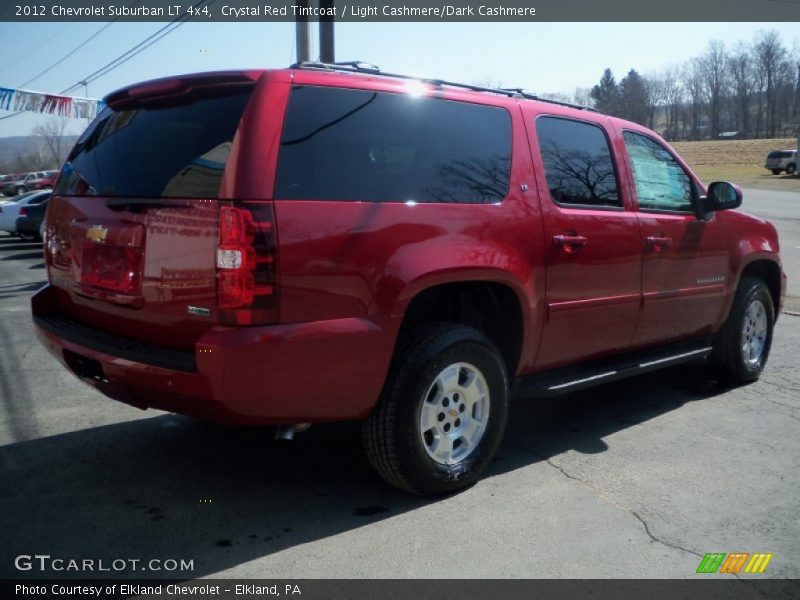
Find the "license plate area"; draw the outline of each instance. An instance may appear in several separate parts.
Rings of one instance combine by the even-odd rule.
[[[134,307],[141,306],[142,275],[144,264],[144,227],[140,224],[114,220],[76,220],[71,223],[70,231],[71,245],[71,262],[73,281],[78,292],[84,295],[105,300],[110,302]]]
[[[79,281],[84,285],[126,294],[132,294],[139,293],[141,288],[142,258],[143,253],[141,248],[96,243],[87,240],[83,242],[81,253],[81,272]]]

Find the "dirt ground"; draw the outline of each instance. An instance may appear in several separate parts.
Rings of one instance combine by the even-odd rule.
[[[731,181],[745,187],[800,192],[800,175],[787,176],[786,174],[775,176],[764,168],[766,157],[771,150],[797,148],[797,141],[794,137],[756,140],[722,140],[686,142],[676,142],[672,144],[676,151],[687,161],[704,183],[719,180]]]

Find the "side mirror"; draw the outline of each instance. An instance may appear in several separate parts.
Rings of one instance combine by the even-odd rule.
[[[733,209],[740,207],[742,203],[742,191],[738,186],[729,182],[719,181],[711,183],[708,187],[705,204],[705,208],[710,211],[717,211]]]

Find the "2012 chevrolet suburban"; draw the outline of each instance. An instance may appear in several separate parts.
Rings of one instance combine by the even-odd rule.
[[[46,219],[45,250],[49,283],[32,298],[33,317],[40,340],[68,369],[109,397],[143,408],[153,407],[215,421],[286,426],[336,420],[362,420],[365,447],[372,464],[389,483],[417,493],[445,494],[474,482],[490,461],[505,430],[510,398],[560,394],[690,360],[707,359],[718,379],[732,384],[756,380],[767,362],[774,324],[786,289],[775,228],[767,221],[739,212],[741,190],[723,181],[705,187],[669,145],[647,128],[583,108],[539,99],[531,94],[389,75],[358,65],[301,64],[289,69],[206,73],[150,81],[109,94],[106,108],[77,141],[57,181]]]

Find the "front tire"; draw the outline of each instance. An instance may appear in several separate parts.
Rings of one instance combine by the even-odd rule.
[[[789,164],[786,169],[787,176],[788,175],[793,175],[796,171],[796,165],[794,164]]]
[[[759,378],[766,364],[771,346],[775,316],[775,312],[771,294],[764,281],[753,277],[742,277],[727,321],[717,336],[710,359],[713,371],[720,382],[733,385],[755,381]]]
[[[490,462],[504,434],[508,412],[508,379],[503,358],[492,342],[477,330],[467,326],[451,324],[431,324],[412,329],[401,335],[383,392],[370,417],[364,422],[362,431],[365,448],[371,464],[387,482],[401,489],[419,494],[437,495],[450,493],[473,484]]]

